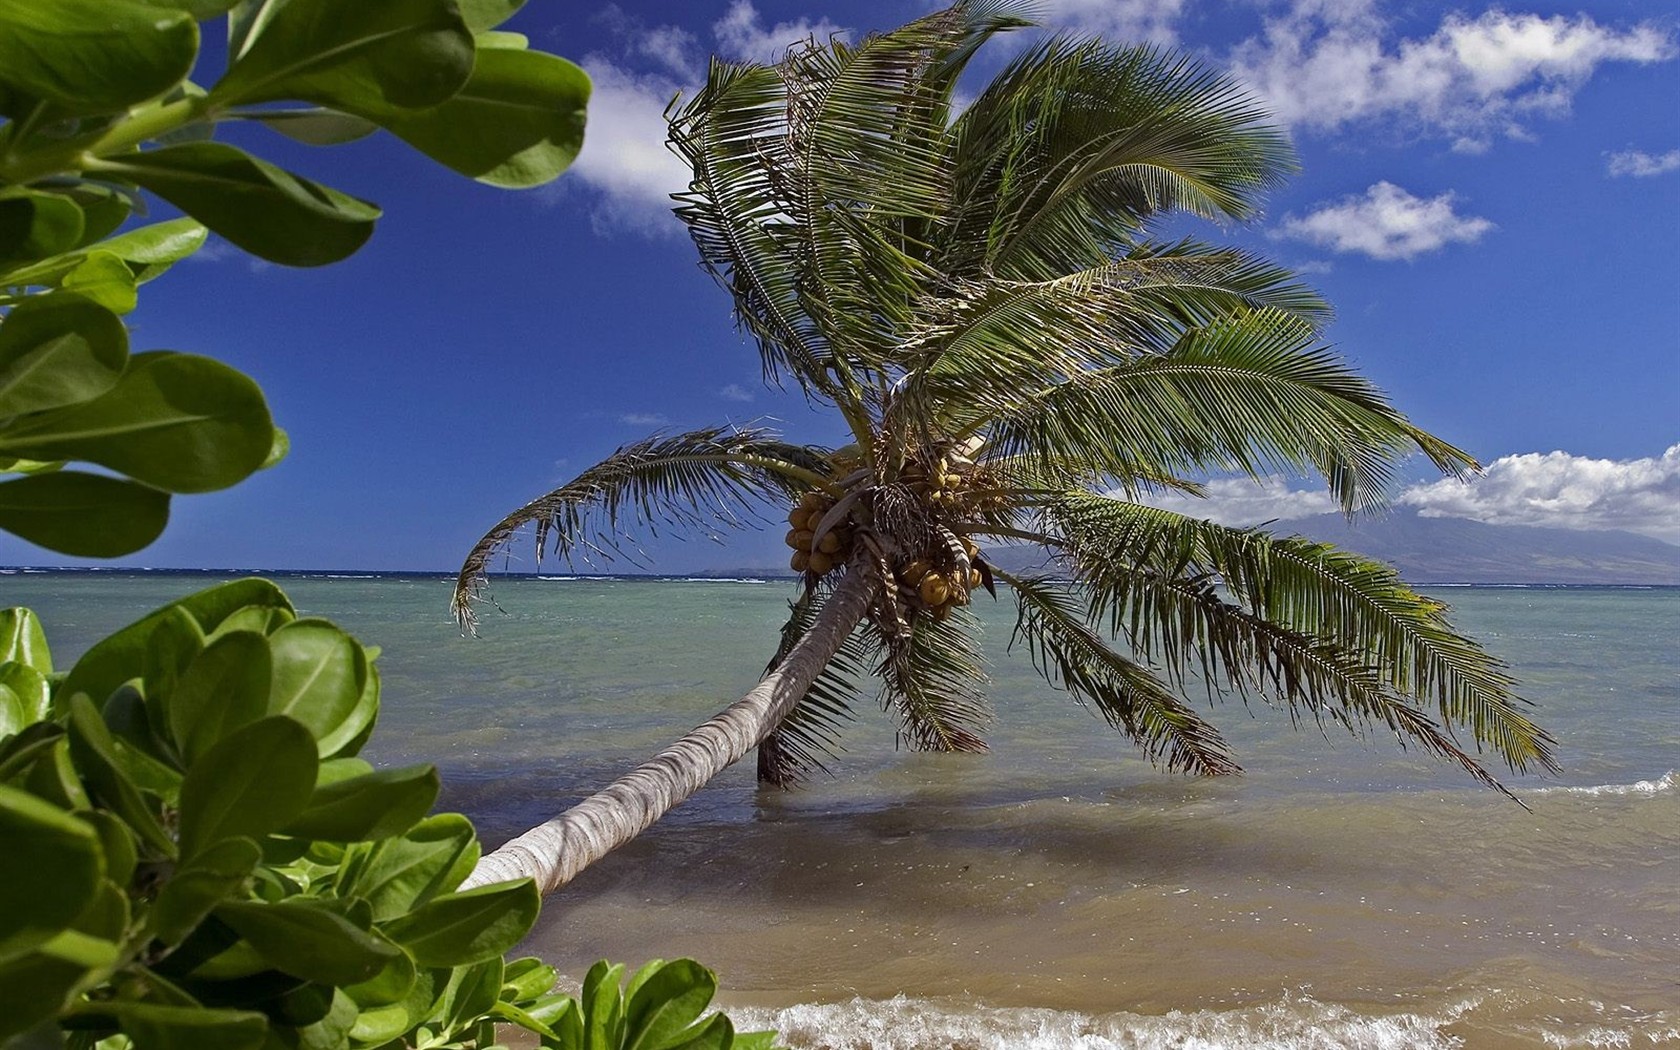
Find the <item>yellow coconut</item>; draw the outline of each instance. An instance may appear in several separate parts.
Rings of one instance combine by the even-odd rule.
[[[930,606],[937,606],[943,604],[949,596],[950,588],[944,576],[935,572],[929,572],[922,578],[919,589],[920,596],[924,603]]]
[[[931,611],[936,619],[942,621],[948,618],[951,612],[952,606],[948,604],[944,604],[933,607]]]
[[[787,532],[784,538],[786,545],[795,549],[799,549],[799,545],[797,541],[798,533],[798,529],[792,529]]]
[[[841,535],[835,531],[830,531],[822,536],[817,542],[817,551],[828,554],[834,554],[840,551],[844,544]]]
[[[801,550],[796,550],[791,557],[790,564],[791,568],[802,573],[810,567],[811,556],[807,551]]]
[[[795,531],[792,541],[793,545],[798,549],[809,551],[815,535],[808,529],[800,529]]]
[[[944,486],[949,489],[953,489],[961,486],[963,480],[960,475],[952,474],[946,474],[943,479]]]
[[[899,573],[900,578],[906,583],[913,586],[918,585],[927,574],[930,567],[926,561],[918,559],[910,562],[901,569]]]
[[[790,512],[787,517],[789,523],[794,529],[798,529],[806,527],[808,523],[809,512],[804,508],[795,506]]]
[[[819,575],[825,574],[833,568],[834,562],[830,555],[819,552],[809,555],[809,570]]]
[[[825,502],[825,498],[824,494],[816,490],[812,490],[804,493],[801,497],[800,506],[808,510],[821,506]]]
[[[982,586],[984,582],[984,577],[981,571],[977,568],[971,567],[969,571],[969,583],[968,585],[971,590]]]

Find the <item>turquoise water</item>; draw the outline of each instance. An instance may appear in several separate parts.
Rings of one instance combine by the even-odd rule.
[[[1459,624],[1508,659],[1561,745],[1561,778],[1507,778],[1530,812],[1387,740],[1292,729],[1283,713],[1231,704],[1215,713],[1248,774],[1203,782],[1157,774],[1098,720],[1041,684],[1020,655],[1005,652],[1013,608],[982,602],[997,718],[986,756],[928,756],[896,750],[891,722],[866,702],[833,772],[794,792],[759,791],[747,762],[551,900],[530,946],[576,976],[599,954],[627,960],[692,953],[720,970],[733,1013],[780,1027],[794,1046],[837,1050],[958,1048],[1680,1046],[1680,590],[1443,589]],[[757,680],[792,591],[789,583],[521,579],[498,583],[479,639],[462,639],[447,617],[448,580],[301,578],[283,581],[299,606],[384,647],[385,712],[369,754],[377,762],[436,761],[446,773],[446,805],[468,812],[492,841],[538,822],[716,711]],[[30,604],[44,615],[59,659],[208,577],[0,575],[0,604]]]

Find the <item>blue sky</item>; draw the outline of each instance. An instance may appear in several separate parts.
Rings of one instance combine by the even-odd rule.
[[[147,288],[133,320],[136,346],[208,352],[257,377],[294,444],[286,463],[227,492],[178,499],[164,539],[120,565],[447,570],[500,515],[650,430],[769,418],[797,439],[829,440],[835,430],[794,397],[762,387],[755,352],[734,332],[726,294],[701,273],[666,200],[685,174],[663,148],[663,105],[699,80],[708,53],[768,59],[799,37],[889,28],[930,8],[903,0],[817,4],[730,0],[600,5],[533,0],[510,27],[585,65],[597,84],[584,155],[557,185],[524,194],[488,189],[439,169],[388,136],[322,152],[268,137],[258,148],[296,170],[386,208],[374,240],[349,262],[314,271],[262,265],[218,243]],[[1463,6],[1401,0],[1046,0],[1041,17],[1052,28],[1179,46],[1248,83],[1290,130],[1304,169],[1251,228],[1194,230],[1261,251],[1308,274],[1339,311],[1326,338],[1381,384],[1414,419],[1480,457],[1490,472],[1473,486],[1433,485],[1421,469],[1406,478],[1398,502],[1432,513],[1575,528],[1628,527],[1680,543],[1680,6],[1631,0]],[[1267,487],[1217,485],[1202,512],[1236,522],[1319,511],[1322,498],[1282,479]],[[657,545],[661,571],[780,562],[778,534]],[[65,560],[0,535],[0,564],[60,564]],[[982,75],[1009,57],[1016,40],[979,64]]]

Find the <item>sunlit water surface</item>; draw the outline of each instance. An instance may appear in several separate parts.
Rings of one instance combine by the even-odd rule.
[[[781,1030],[793,1047],[838,1050],[1177,1047],[1379,1048],[1680,1046],[1680,590],[1443,589],[1458,623],[1511,662],[1541,721],[1561,739],[1562,778],[1508,777],[1529,811],[1386,739],[1293,729],[1284,713],[1232,703],[1215,712],[1248,774],[1204,782],[1159,774],[1093,716],[1039,683],[1021,653],[1007,653],[1012,607],[982,602],[997,718],[988,756],[928,756],[896,749],[892,721],[866,703],[832,772],[793,792],[757,790],[747,762],[551,900],[528,946],[576,978],[594,958],[699,957],[719,971],[735,1017]],[[791,583],[527,579],[499,583],[480,639],[462,639],[447,617],[448,583],[437,578],[317,578],[283,580],[302,611],[331,617],[383,650],[384,712],[368,756],[382,764],[434,760],[446,773],[446,805],[468,812],[491,842],[535,824],[708,716],[757,680],[791,594]],[[30,604],[45,616],[61,664],[98,636],[209,580],[155,575],[0,575],[0,604]]]

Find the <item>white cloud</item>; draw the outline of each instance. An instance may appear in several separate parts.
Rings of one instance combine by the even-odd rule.
[[[744,403],[753,401],[755,394],[739,384],[730,383],[718,392],[719,396],[727,400]]]
[[[1275,235],[1305,241],[1341,253],[1357,252],[1379,260],[1407,260],[1442,248],[1451,243],[1474,243],[1495,226],[1484,218],[1460,215],[1454,210],[1455,196],[1450,191],[1429,199],[1420,198],[1385,180],[1370,187],[1364,195],[1353,195],[1323,206],[1303,216],[1285,216]]]
[[[1417,508],[1422,516],[1465,518],[1491,524],[1515,524],[1580,529],[1621,529],[1643,533],[1672,542],[1680,542],[1680,443],[1656,457],[1621,461],[1587,458],[1560,451],[1511,455],[1495,460],[1481,476],[1466,482],[1447,480],[1414,486],[1402,494],[1397,503]]]
[[[1650,177],[1680,170],[1680,149],[1674,149],[1662,154],[1653,154],[1631,149],[1610,154],[1607,158],[1607,173],[1613,177]]]
[[[1274,520],[1287,520],[1334,512],[1339,507],[1327,491],[1291,489],[1288,480],[1273,474],[1260,481],[1243,478],[1215,479],[1204,484],[1205,499],[1181,492],[1163,492],[1141,497],[1140,502],[1193,517],[1235,526],[1248,526]]]
[[[581,62],[594,83],[584,147],[570,171],[572,176],[599,192],[601,198],[596,210],[597,229],[620,227],[647,233],[676,233],[680,228],[671,213],[670,194],[684,189],[690,176],[686,164],[665,148],[667,126],[663,113],[672,96],[682,88],[682,83],[662,73],[632,73],[600,55],[589,55]]]
[[[1351,123],[1386,118],[1407,127],[1451,138],[1459,149],[1482,150],[1496,137],[1526,137],[1529,117],[1566,114],[1575,93],[1607,62],[1651,63],[1673,58],[1677,50],[1671,33],[1652,21],[1624,28],[1602,25],[1587,16],[1515,14],[1493,9],[1474,18],[1452,13],[1427,37],[1395,40],[1370,3],[1338,4],[1307,0],[1295,3],[1287,15],[1266,20],[1264,33],[1237,46],[1231,58],[1233,70],[1265,99],[1275,117],[1293,125],[1328,131]]]
[[[1112,42],[1125,44],[1147,42],[1170,44],[1177,43],[1176,25],[1186,6],[1186,0],[1046,0],[1039,13],[1045,23],[1056,28],[1100,36]]]
[[[761,62],[779,62],[791,45],[810,39],[823,43],[836,36],[843,38],[849,35],[846,30],[825,18],[813,21],[807,19],[778,23],[767,28],[751,0],[734,0],[725,15],[712,25],[713,32],[722,53],[727,57],[738,60]]]
[[[626,413],[619,416],[619,421],[627,425],[661,427],[669,425],[671,420],[662,414],[636,412],[638,413]]]

